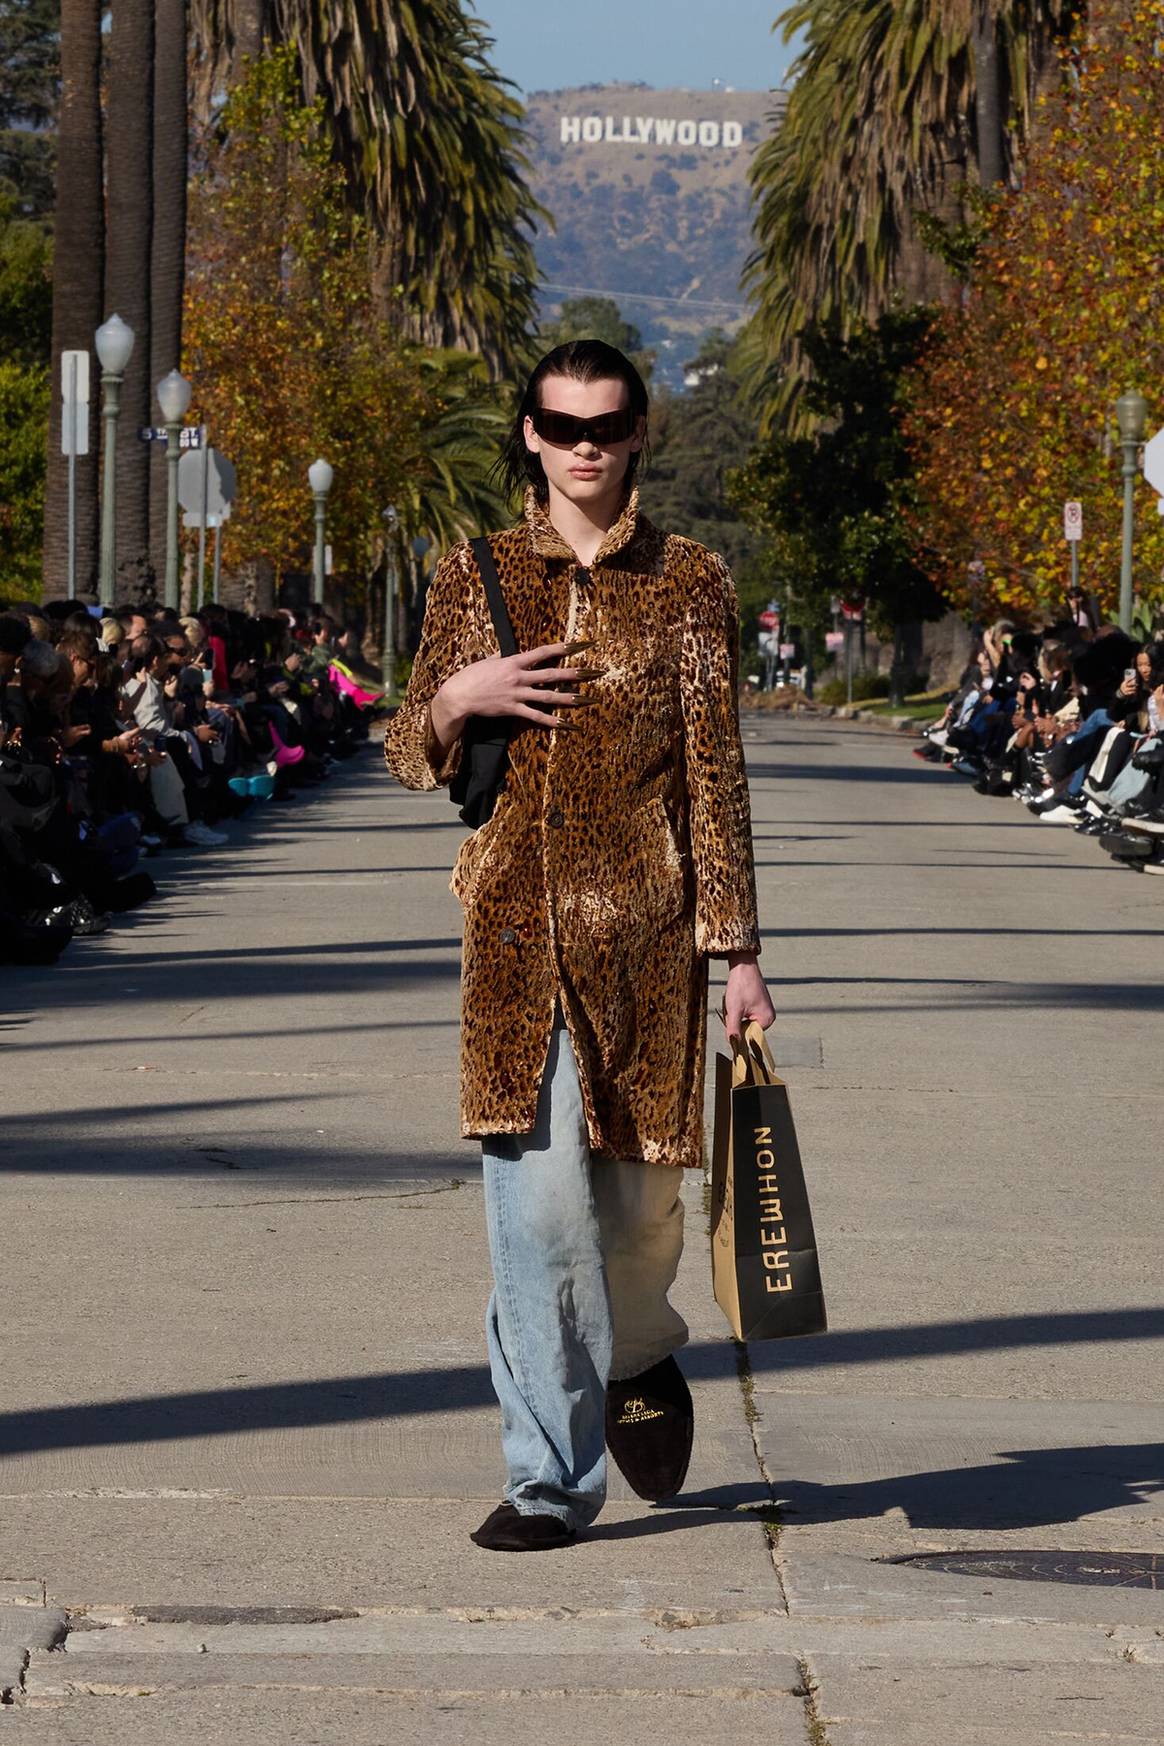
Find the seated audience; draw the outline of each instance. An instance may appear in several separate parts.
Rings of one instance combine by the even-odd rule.
[[[299,631],[285,613],[257,620],[213,605],[185,618],[131,607],[91,612],[73,602],[55,602],[41,610],[25,602],[0,613],[0,960],[51,963],[76,934],[99,934],[157,892],[143,859],[178,847],[223,848],[231,839],[224,826],[261,800],[289,800],[302,788],[324,782],[338,759],[352,757],[380,710],[378,696],[350,679],[362,702],[338,684],[331,660],[338,627],[321,615]]]
[[[1117,861],[1140,870],[1164,866],[1164,639],[1140,645],[1115,626],[1100,624],[1071,597],[1078,616],[1038,636],[1016,631],[1005,622],[985,633],[982,646],[938,723],[926,730],[914,754],[973,778],[978,793],[1015,797],[1041,824],[1071,827],[1092,837]]]

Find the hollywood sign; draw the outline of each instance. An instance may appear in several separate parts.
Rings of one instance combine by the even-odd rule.
[[[560,142],[565,145],[608,143],[672,145],[735,149],[743,144],[743,125],[737,121],[723,121],[623,116],[619,126],[613,116],[562,116],[560,120]]]

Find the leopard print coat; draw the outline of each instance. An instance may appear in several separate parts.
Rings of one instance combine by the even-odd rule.
[[[578,1061],[592,1151],[618,1158],[692,1167],[701,1164],[708,956],[759,949],[748,795],[736,704],[738,621],[733,584],[724,562],[691,540],[662,533],[640,514],[635,491],[586,571],[529,492],[524,520],[490,540],[519,648],[569,639],[595,639],[577,661],[602,673],[581,689],[598,701],[572,717],[578,731],[522,730],[512,742],[508,780],[491,819],[462,844],[451,881],[465,918],[462,988],[461,1115],[464,1137],[531,1131],[556,1005],[560,1002]],[[465,664],[499,652],[484,592],[468,543],[445,555],[430,587],[422,639],[404,702],[390,726],[384,747],[389,768],[406,787],[429,790],[452,779],[460,756],[459,742],[443,760],[431,733],[429,703],[441,683]]]

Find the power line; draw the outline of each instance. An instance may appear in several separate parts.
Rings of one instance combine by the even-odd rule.
[[[656,294],[635,293],[603,288],[569,286],[547,283],[543,288],[548,291],[571,296],[590,296],[605,297],[622,301],[633,301],[674,305],[690,309],[727,310],[740,314],[746,314],[748,305],[722,300],[705,300]]]

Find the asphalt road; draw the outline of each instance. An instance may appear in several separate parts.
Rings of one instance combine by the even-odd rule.
[[[816,1213],[833,1327],[820,1339],[752,1346],[745,1394],[709,1286],[699,1178],[688,1176],[689,1243],[677,1296],[691,1324],[698,1447],[685,1497],[652,1511],[618,1485],[592,1539],[562,1554],[490,1558],[465,1537],[499,1496],[500,1470],[480,1322],[488,1282],[476,1151],[455,1137],[458,910],[446,883],[461,830],[445,798],[401,792],[370,753],[317,796],[233,826],[231,848],[160,863],[163,897],[113,933],[74,945],[53,971],[6,972],[0,1014],[5,1343],[0,1431],[0,1680],[14,1737],[64,1746],[458,1742],[505,1746],[607,1730],[632,1743],[665,1730],[670,1746],[761,1738],[780,1746],[1048,1746],[1052,1740],[1164,1741],[1164,1596],[1093,1580],[1125,1552],[1164,1557],[1159,1174],[1162,885],[1116,868],[1090,843],[912,759],[902,738],[847,726],[748,719],[765,966]],[[999,1554],[984,1571],[949,1575],[889,1560],[944,1550]],[[1057,1550],[1092,1581],[1017,1581],[1017,1558]]]

